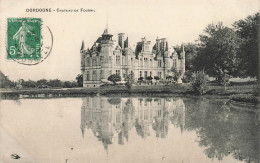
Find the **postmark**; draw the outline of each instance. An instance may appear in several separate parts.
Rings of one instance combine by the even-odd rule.
[[[24,65],[35,65],[40,63],[46,59],[49,55],[52,49],[53,43],[53,36],[51,31],[48,26],[44,25],[41,18],[7,18],[7,42],[6,46],[7,56],[7,60],[12,60]]]

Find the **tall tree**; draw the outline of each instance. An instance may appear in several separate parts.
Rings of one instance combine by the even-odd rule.
[[[228,74],[233,76],[237,76],[239,71],[239,66],[240,60],[238,56],[239,47],[241,43],[241,39],[237,35],[233,29],[226,27],[220,22],[217,25],[211,24],[206,27],[203,34],[199,36],[199,43],[200,41],[198,55],[195,60],[194,64],[197,70],[205,70],[206,73],[217,78],[217,79],[221,79],[223,75]]]
[[[4,75],[5,74],[0,71],[0,88],[10,88],[15,87],[16,83],[15,85],[15,81],[14,83],[13,81],[9,80],[8,76]]]
[[[79,87],[83,87],[83,75],[82,74],[78,74],[76,78],[77,83]]]
[[[198,45],[194,43],[188,43],[184,45],[185,55],[185,67],[186,71],[193,71],[194,69],[194,65],[193,65],[195,57],[196,58],[198,50]],[[178,45],[174,47],[174,50],[179,54],[180,54],[182,50],[182,46]]]
[[[233,25],[235,28],[236,32],[242,40],[242,45],[241,43],[239,56],[240,57],[242,61],[240,65],[240,66],[244,73],[243,75],[252,77],[256,77],[259,79],[259,29],[260,13],[256,13],[255,15],[249,16],[246,18],[242,20],[236,21]]]

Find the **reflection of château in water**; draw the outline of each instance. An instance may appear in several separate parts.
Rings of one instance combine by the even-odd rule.
[[[150,98],[121,98],[91,97],[87,97],[83,99],[81,111],[81,124],[82,136],[84,136],[85,128],[91,129],[93,133],[103,144],[105,149],[107,150],[109,144],[113,143],[114,134],[118,134],[118,144],[124,144],[125,141],[128,141],[129,137],[128,133],[134,126],[138,135],[144,138],[150,136],[150,126],[156,134],[156,137],[162,138],[166,138],[168,131],[168,124],[170,120],[172,124],[179,126],[182,132],[185,124],[185,106],[182,99],[172,99]]]

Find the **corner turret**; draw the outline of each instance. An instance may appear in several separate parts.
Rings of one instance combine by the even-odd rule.
[[[179,77],[178,83],[182,83],[182,78],[184,77],[185,69],[185,53],[184,46],[182,43],[182,52],[180,54],[180,67],[179,71],[181,74],[180,79]]]

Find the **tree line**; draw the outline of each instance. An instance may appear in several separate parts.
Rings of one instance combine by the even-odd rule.
[[[0,71],[0,88],[65,88],[82,87],[83,85],[83,79],[82,75],[79,74],[75,79],[77,80],[73,81],[62,81],[58,79],[49,79],[51,80],[42,79],[35,81],[31,80],[27,80],[21,79],[17,81],[12,81],[5,75]]]
[[[216,78],[217,81],[222,82],[227,76],[234,77],[251,77],[259,79],[259,22],[259,13],[255,14],[247,17],[247,18],[236,21],[232,24],[232,28],[224,26],[222,22],[215,24],[209,24],[204,30],[203,34],[199,35],[199,37],[196,43],[191,43],[185,44],[186,58],[186,75],[191,72],[202,71],[208,75]],[[175,46],[174,48],[177,53],[181,53],[181,46]]]

